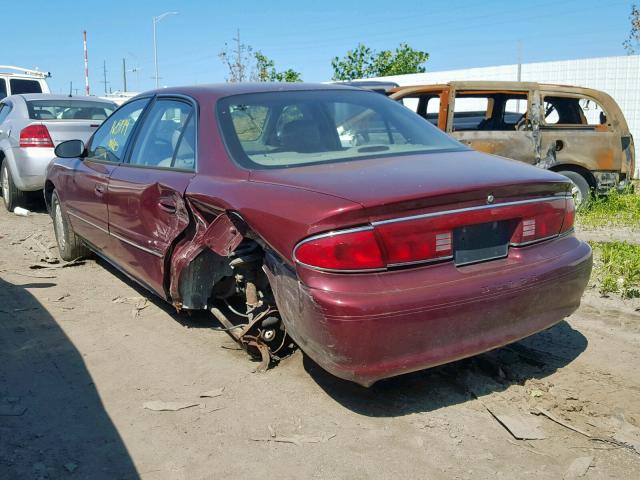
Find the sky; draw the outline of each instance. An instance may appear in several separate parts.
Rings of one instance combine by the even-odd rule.
[[[106,64],[107,90],[123,90],[122,58],[126,62],[128,89],[136,92],[154,88],[153,35],[152,18],[168,11],[177,11],[178,15],[165,17],[157,26],[160,84],[168,86],[223,82],[227,71],[217,55],[230,42],[239,28],[241,40],[275,61],[278,70],[290,68],[300,72],[304,81],[327,81],[332,77],[331,59],[362,43],[376,50],[394,49],[402,42],[431,54],[425,68],[433,71],[517,63],[520,50],[522,62],[533,62],[620,55],[626,54],[622,44],[630,29],[629,15],[633,1],[619,0],[458,1],[441,2],[404,0],[397,3],[385,0],[350,1],[255,0],[198,2],[185,0],[123,1],[35,1],[11,3],[11,8],[3,10],[3,40],[0,44],[0,63],[50,71],[49,85],[54,93],[68,93],[72,81],[74,89],[84,90],[82,31],[87,30],[91,94],[103,94],[105,90],[103,68]]]

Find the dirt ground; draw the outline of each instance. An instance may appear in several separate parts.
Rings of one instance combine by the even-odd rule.
[[[594,288],[586,293],[580,310],[557,326],[518,343],[475,358],[381,382],[367,389],[331,377],[298,352],[264,374],[252,373],[255,366],[207,316],[178,315],[99,260],[62,268],[51,257],[56,255],[50,219],[43,211],[23,219],[0,210],[0,479],[77,478],[211,479],[216,478],[341,479],[401,478],[450,479],[526,479],[531,478],[640,479],[640,303],[599,297]],[[193,406],[177,411],[153,411],[149,402],[173,402]],[[545,437],[534,440],[517,440],[498,419],[525,437]],[[52,267],[33,269],[34,264]]]

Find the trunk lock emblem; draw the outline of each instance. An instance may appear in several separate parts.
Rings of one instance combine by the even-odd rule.
[[[490,194],[490,195],[487,196],[487,204],[492,204],[494,201],[494,196]]]

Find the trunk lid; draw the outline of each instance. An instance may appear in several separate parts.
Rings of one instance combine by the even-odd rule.
[[[48,121],[36,122],[45,126],[48,130],[51,138],[55,146],[64,141],[78,139],[86,143],[89,138],[97,128],[101,125],[101,121],[97,120],[46,120]]]
[[[383,219],[401,213],[406,214],[435,210],[455,204],[457,208],[485,203],[490,195],[495,203],[553,195],[570,190],[568,181],[558,174],[516,161],[471,151],[461,151],[401,156],[270,170],[253,170],[250,175],[250,181],[262,182],[295,187],[340,197],[361,204],[372,221]]]

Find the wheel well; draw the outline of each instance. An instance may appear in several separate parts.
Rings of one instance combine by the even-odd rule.
[[[556,165],[548,169],[555,172],[566,171],[572,171],[581,175],[587,182],[592,189],[597,188],[597,184],[595,178],[591,172],[587,169],[583,167],[577,165],[569,164],[562,164]]]
[[[53,192],[55,188],[54,184],[49,180],[46,180],[44,187],[44,196],[47,210],[50,214],[51,204],[51,200]]]

